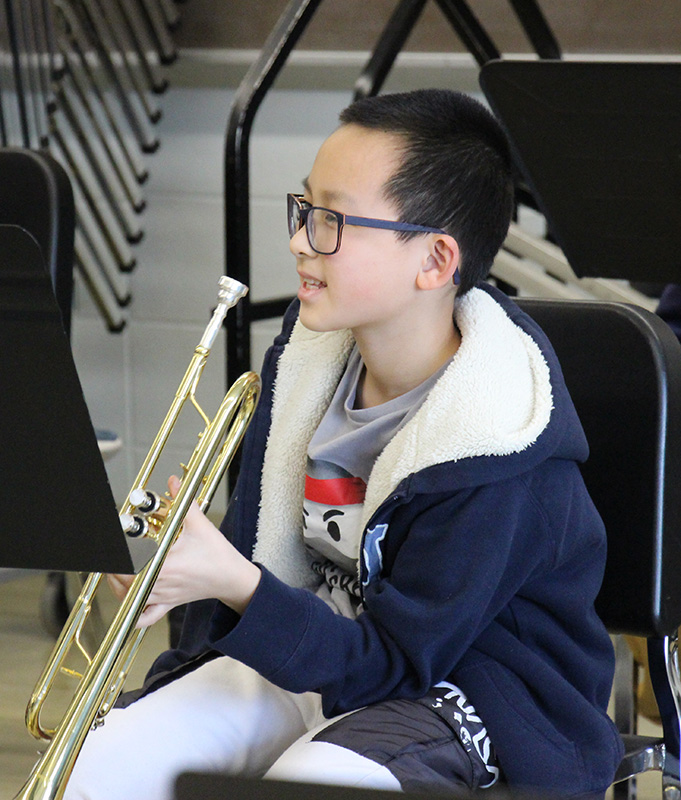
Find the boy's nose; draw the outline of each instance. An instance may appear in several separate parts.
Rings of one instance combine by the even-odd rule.
[[[305,224],[290,238],[289,246],[290,250],[294,256],[303,255],[307,257],[314,257],[318,254],[311,248],[307,235]]]

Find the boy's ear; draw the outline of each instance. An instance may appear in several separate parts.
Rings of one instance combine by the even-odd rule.
[[[458,243],[453,237],[447,234],[436,234],[429,236],[428,250],[424,264],[417,277],[417,287],[426,290],[440,288],[453,282],[455,273],[459,266],[460,254]]]

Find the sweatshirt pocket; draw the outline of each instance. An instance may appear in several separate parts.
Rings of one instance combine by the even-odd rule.
[[[498,756],[501,768],[510,786],[516,788],[535,789],[562,796],[568,796],[600,789],[596,776],[590,775],[577,742],[573,741],[556,726],[550,717],[550,709],[543,709],[527,688],[511,673],[505,672],[501,675],[479,663],[451,677],[468,695],[486,726]]]

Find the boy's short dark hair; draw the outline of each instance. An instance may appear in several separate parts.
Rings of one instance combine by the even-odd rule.
[[[396,205],[401,221],[441,228],[458,240],[461,252],[459,296],[488,277],[494,259],[507,233],[513,211],[514,197],[511,158],[507,139],[493,114],[478,101],[467,95],[449,90],[429,89],[405,93],[387,94],[355,101],[340,114],[341,124],[356,124],[362,127],[402,136],[406,142],[402,163],[385,187],[387,198]],[[419,234],[399,233],[400,238],[407,239]]]

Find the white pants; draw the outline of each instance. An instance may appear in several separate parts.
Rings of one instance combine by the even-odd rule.
[[[309,741],[316,732],[333,721],[323,719],[319,694],[311,693],[297,695],[278,688],[249,668],[229,658],[220,657],[141,699],[125,709],[114,709],[107,715],[105,725],[89,734],[68,784],[64,800],[173,800],[175,778],[183,771],[219,771],[249,776],[399,790],[399,782],[388,770],[369,759],[333,744]]]

